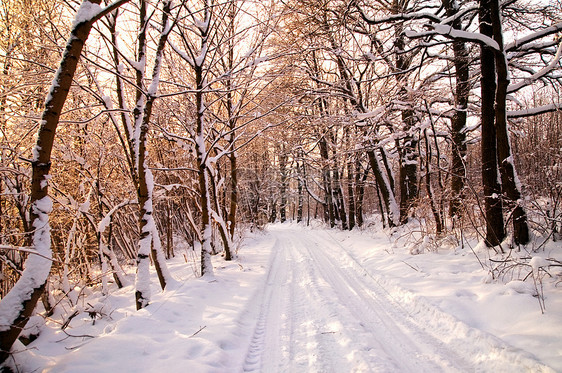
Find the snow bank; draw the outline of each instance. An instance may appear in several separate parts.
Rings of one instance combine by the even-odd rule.
[[[15,355],[20,371],[62,372],[168,372],[226,372],[233,362],[244,358],[250,337],[234,333],[242,325],[247,324],[249,334],[255,321],[255,316],[247,306],[260,291],[273,242],[257,237],[261,239],[251,238],[241,247],[237,260],[226,263],[216,259],[214,281],[195,278],[194,271],[200,256],[180,242],[176,242],[176,257],[168,262],[179,285],[161,293],[156,277],[150,280],[153,295],[150,304],[139,312],[135,310],[134,289],[132,285],[119,289],[113,286],[108,296],[104,298],[98,290],[87,296],[81,295],[75,308],[79,313],[70,322],[64,331],[59,327],[71,313],[63,301],[65,312],[58,313],[49,319],[39,338],[27,347],[19,346],[20,352]],[[129,278],[134,277],[134,268],[129,268]]]

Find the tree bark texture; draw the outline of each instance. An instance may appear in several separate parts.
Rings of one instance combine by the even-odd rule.
[[[323,164],[322,169],[323,179],[325,194],[325,221],[327,220],[332,228],[335,226],[335,208],[333,200],[332,180],[329,162],[330,162],[327,142],[324,136],[321,136],[319,143],[320,155],[322,159]]]
[[[514,240],[515,244],[527,244],[529,241],[529,231],[526,212],[521,205],[521,192],[518,178],[515,168],[508,131],[506,102],[507,100],[507,90],[510,82],[506,56],[503,47],[503,35],[501,23],[501,15],[500,4],[498,0],[490,0],[490,10],[492,23],[493,37],[500,47],[500,51],[496,51],[495,56],[497,79],[495,114],[495,120],[497,144],[497,153],[499,162],[502,188],[506,198],[506,204],[513,209],[512,216],[513,216]]]
[[[502,211],[501,187],[498,181],[498,170],[496,144],[495,112],[494,108],[496,85],[494,50],[482,44],[481,49],[481,132],[482,139],[481,146],[482,176],[482,181],[484,192],[484,210],[486,225],[486,245],[491,246],[498,246],[505,237],[504,223]],[[480,30],[483,35],[492,37],[490,6],[490,0],[481,0],[479,10]]]
[[[464,41],[460,40],[453,40],[453,48],[455,72],[455,112],[452,121],[452,131],[451,136],[452,140],[451,157],[451,198],[449,208],[449,216],[453,217],[459,217],[462,213],[462,201],[464,196],[463,192],[466,175],[464,160],[467,151],[465,130],[466,126],[469,91],[469,54]],[[459,10],[456,2],[449,0],[443,0],[443,4],[447,13],[447,17],[453,17]],[[455,29],[462,29],[461,17],[456,17],[452,22],[451,26]]]
[[[287,168],[287,164],[288,156],[287,156],[284,144],[280,150],[279,158],[280,176],[280,205],[279,209],[280,217],[280,222],[283,223],[287,220],[287,213],[286,209],[287,205],[287,188],[288,190],[287,175],[288,171]]]
[[[370,165],[379,188],[387,211],[387,222],[390,227],[393,227],[397,225],[399,221],[399,210],[395,209],[398,207],[394,198],[394,194],[391,188],[389,180],[383,172],[377,156],[374,150],[368,150],[367,153]]]
[[[162,291],[171,277],[167,269],[161,245],[158,229],[154,220],[152,195],[154,182],[152,173],[148,166],[148,158],[147,139],[152,111],[156,95],[157,85],[159,81],[159,73],[164,50],[171,27],[167,28],[171,4],[168,0],[163,6],[162,21],[163,29],[158,42],[151,87],[155,83],[154,88],[149,88],[146,94],[139,89],[137,91],[137,104],[134,111],[135,119],[135,126],[141,127],[138,142],[138,154],[136,154],[136,166],[138,174],[137,194],[139,205],[139,247],[137,257],[137,277],[148,276],[149,261],[148,254],[151,255]],[[142,61],[145,57],[146,47],[146,1],[141,1],[141,32],[139,38],[139,53],[138,60]],[[145,307],[149,300],[148,294],[143,294],[147,289],[137,287],[135,295],[137,309]],[[143,88],[144,71],[137,70],[137,84]]]
[[[400,168],[399,172],[400,186],[400,220],[401,224],[407,223],[411,208],[413,207],[418,196],[417,165],[418,161],[417,146],[418,140],[416,135],[411,133],[414,123],[414,112],[405,109],[402,113],[402,120],[404,127],[405,136],[402,140],[402,144],[399,148],[400,160]]]

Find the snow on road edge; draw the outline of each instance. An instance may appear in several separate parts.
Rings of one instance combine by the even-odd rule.
[[[392,245],[387,234],[355,231],[352,233],[326,229],[315,231],[326,240],[336,243],[345,255],[340,255],[342,261],[367,278],[375,286],[381,287],[388,295],[388,299],[400,307],[419,323],[427,325],[427,330],[440,339],[447,340],[466,356],[475,356],[477,360],[484,362],[492,357],[502,360],[524,371],[543,372],[552,372],[562,370],[562,358],[559,352],[562,348],[562,338],[559,332],[562,331],[561,302],[557,299],[550,299],[551,305],[547,315],[539,315],[537,302],[527,294],[526,300],[521,294],[509,295],[511,303],[498,299],[499,306],[491,308],[490,301],[473,301],[472,308],[461,313],[461,317],[471,321],[468,323],[452,314],[449,309],[442,310],[440,304],[455,302],[456,298],[443,296],[447,291],[456,293],[471,292],[464,289],[454,290],[456,286],[462,286],[464,282],[452,283],[432,278],[433,284],[427,287],[426,293],[431,293],[435,287],[443,287],[440,294],[429,299],[417,293],[418,289],[410,284],[421,278],[425,284],[429,282],[427,273],[420,273],[407,269],[403,271],[397,270],[397,263],[404,263],[403,269],[410,265],[405,261],[422,256],[402,255],[385,252]],[[526,316],[528,323],[536,323],[537,327],[541,327],[541,322],[550,322],[549,326],[536,331],[536,334],[519,344],[525,349],[515,347],[500,336],[507,333],[511,326],[507,320],[510,313],[518,313],[508,307],[515,305],[528,312],[529,302],[534,308]],[[497,311],[503,307],[506,321],[500,322],[501,316],[489,315],[492,320],[489,325],[480,325],[472,319],[478,319],[475,314]],[[503,286],[496,284],[486,284],[482,283],[475,285],[494,295],[504,294],[492,289]],[[428,262],[437,258],[430,253],[428,258],[419,259],[418,263],[421,267],[424,260]],[[407,283],[402,275],[410,271],[412,279]],[[466,269],[467,273],[459,272],[458,276],[470,275],[470,269]],[[506,367],[498,364],[497,371],[505,371]],[[466,257],[466,262],[476,262],[474,258]],[[484,329],[494,329],[492,334]],[[445,271],[436,267],[435,272]],[[534,340],[532,347],[527,341]],[[557,335],[553,340],[549,334]],[[542,359],[537,358],[539,354],[544,355]],[[385,262],[381,263],[381,258],[385,258]],[[544,321],[539,319],[534,317],[543,317]],[[521,330],[521,335],[528,331]],[[417,289],[413,291],[404,287]],[[471,340],[476,343],[466,343]],[[483,270],[481,276],[486,275]],[[434,263],[438,266],[443,263]]]

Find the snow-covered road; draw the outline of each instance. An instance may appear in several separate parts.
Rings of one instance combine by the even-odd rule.
[[[275,239],[269,271],[262,292],[254,301],[260,311],[243,367],[243,371],[258,372],[444,372],[497,371],[498,367],[505,371],[550,370],[532,360],[523,362],[514,350],[501,342],[476,331],[469,333],[464,343],[473,347],[458,350],[458,338],[452,338],[443,327],[436,333],[423,317],[418,318],[412,314],[359,265],[327,231],[304,230],[281,226],[276,226],[269,232]],[[457,323],[443,322],[455,328]],[[479,349],[489,347],[493,353]],[[481,339],[488,339],[483,345]]]
[[[397,371],[410,372],[469,371],[470,364],[424,331],[407,312],[395,304],[381,288],[372,288],[365,281],[365,276],[347,266],[342,266],[337,258],[346,254],[334,243],[312,231],[307,231],[306,235],[289,230],[277,230],[271,232],[276,238],[275,250],[263,295],[260,300],[260,313],[243,370],[270,372],[284,371],[317,372],[377,371],[384,372]]]

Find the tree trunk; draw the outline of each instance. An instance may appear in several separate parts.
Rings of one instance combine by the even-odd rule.
[[[224,257],[226,261],[232,260],[232,248],[230,232],[226,224],[227,224],[223,218],[219,213],[221,210],[216,186],[217,184],[213,175],[213,173],[209,172],[209,177],[212,197],[214,202],[215,210],[211,212],[212,217],[215,221],[215,223],[219,231],[223,245],[225,255]],[[220,174],[217,168],[216,172],[220,180]]]
[[[361,163],[358,158],[356,161],[356,178],[355,182],[356,188],[356,221],[358,226],[362,227],[364,222],[363,215],[363,206],[365,185],[368,175],[368,167],[362,173],[362,168]],[[381,210],[381,214],[383,213]]]
[[[200,49],[202,54],[194,64],[195,81],[196,89],[195,93],[196,107],[196,117],[195,148],[200,196],[201,216],[201,277],[213,276],[214,274],[211,258],[212,250],[212,224],[211,217],[212,211],[211,204],[212,200],[210,187],[208,159],[205,137],[205,116],[206,108],[204,99],[206,89],[204,69],[203,65],[205,61],[208,48],[209,27],[199,27],[201,42]],[[205,0],[204,11],[204,21],[210,22],[210,4]]]
[[[465,133],[469,92],[469,55],[464,41],[458,39],[453,41],[453,48],[455,71],[455,112],[452,120],[451,177],[451,199],[449,207],[449,215],[454,219],[462,215],[462,203],[464,196],[463,192],[466,175],[464,160],[467,150]],[[448,17],[453,17],[459,11],[458,5],[455,1],[447,0],[442,0],[443,4],[446,10]],[[451,24],[454,29],[462,29],[461,17],[456,17]]]
[[[504,223],[502,213],[501,188],[498,182],[498,170],[496,150],[495,110],[494,108],[496,85],[494,51],[482,44],[481,49],[481,134],[482,138],[481,147],[482,173],[482,181],[484,192],[484,209],[486,224],[486,244],[493,247],[499,245],[505,237]],[[492,37],[490,6],[490,0],[480,0],[479,16],[480,26],[480,32],[484,35]]]
[[[337,169],[337,165],[335,161],[335,154],[334,156],[334,169],[333,173],[334,177],[334,185],[333,192],[334,190],[335,208],[338,213],[339,220],[341,221],[343,231],[348,229],[346,212],[345,207],[344,198],[341,183],[341,179],[339,170]]]
[[[493,35],[494,39],[500,47],[500,51],[496,51],[495,57],[497,77],[497,85],[495,101],[495,120],[497,144],[497,152],[500,168],[502,188],[507,198],[507,204],[513,211],[514,243],[523,245],[529,243],[529,231],[526,212],[521,205],[521,190],[519,180],[515,168],[507,126],[507,115],[506,111],[507,89],[509,85],[509,76],[506,56],[503,50],[503,38],[501,22],[500,4],[498,0],[490,0]]]
[[[390,227],[394,227],[399,224],[400,213],[388,178],[385,173],[383,174],[378,158],[374,150],[368,150],[367,153],[370,165],[380,190],[387,212],[387,222]]]
[[[137,90],[137,104],[134,111],[135,121],[135,127],[140,129],[138,141],[138,154],[136,154],[136,165],[138,176],[137,194],[139,205],[139,246],[137,256],[137,276],[135,297],[137,309],[145,307],[149,301],[149,283],[148,279],[150,262],[149,257],[151,254],[162,290],[164,290],[167,284],[171,279],[162,251],[160,238],[154,218],[153,209],[153,186],[154,182],[152,173],[148,166],[147,138],[154,101],[156,97],[160,71],[164,50],[171,28],[168,27],[168,21],[171,5],[171,1],[165,1],[163,7],[162,23],[163,27],[158,43],[152,80],[145,99],[143,91]],[[140,14],[142,31],[139,37],[139,62],[145,59],[146,46],[145,42],[146,34],[146,1],[142,1]],[[144,75],[144,71],[137,70],[137,84],[142,87]]]
[[[418,156],[416,150],[418,141],[415,134],[410,133],[413,129],[414,115],[411,110],[404,110],[402,113],[402,120],[404,127],[405,136],[402,141],[402,145],[399,149],[400,159],[400,168],[399,172],[400,188],[400,220],[401,224],[407,223],[411,208],[412,208],[418,195],[417,170],[417,160]]]
[[[332,181],[329,163],[329,157],[328,148],[326,140],[324,136],[322,136],[319,141],[320,155],[323,161],[322,171],[323,175],[323,180],[325,192],[325,222],[327,218],[332,228],[335,226],[335,211],[333,199]]]
[[[169,259],[175,256],[174,252],[173,241],[173,202],[169,200],[167,201],[166,210],[166,259]]]
[[[298,194],[297,217],[297,222],[301,222],[303,219],[303,214],[304,194],[303,190],[304,188],[303,181],[305,177],[304,172],[304,162],[302,149],[299,149],[298,154],[298,158],[296,163],[297,171],[297,186]]]
[[[201,276],[213,276],[213,269],[211,259],[212,248],[211,201],[209,179],[207,163],[207,156],[205,143],[204,102],[204,95],[203,91],[204,87],[203,74],[203,70],[201,66],[195,66],[196,86],[196,105],[197,109],[196,124],[196,135],[195,148],[197,161],[201,211],[201,235],[202,239],[201,246]]]
[[[356,186],[354,185],[356,178],[354,174],[354,163],[350,156],[350,158],[347,163],[347,172],[348,194],[348,202],[349,230],[353,230],[355,226],[356,222],[356,203],[355,190]]]
[[[430,206],[433,214],[436,225],[436,232],[439,236],[443,231],[443,220],[440,212],[436,205],[434,198],[434,194],[432,189],[431,180],[431,161],[432,155],[431,146],[429,142],[429,137],[427,134],[427,128],[424,131],[424,137],[426,149],[426,169],[425,182],[426,190],[430,202]]]
[[[229,133],[227,139],[230,150],[228,157],[230,164],[230,177],[231,181],[230,198],[230,207],[227,219],[230,238],[234,238],[236,223],[236,216],[238,204],[238,178],[237,159],[235,139],[236,139],[236,120],[234,111],[233,94],[233,81],[227,78],[226,85],[227,90],[226,97],[226,105],[228,116]],[[229,71],[234,71],[234,46],[236,9],[235,2],[231,2],[229,12],[228,37],[227,41],[228,45],[228,58],[227,62]]]
[[[235,145],[234,140],[230,140],[232,150],[228,157],[230,162],[230,177],[231,181],[230,198],[230,207],[228,216],[229,232],[231,238],[234,238],[234,236],[236,225],[236,218],[238,203],[238,181],[237,158],[236,153],[234,149]],[[234,139],[234,128],[230,129],[233,133],[230,134],[231,138]]]
[[[279,158],[280,176],[280,198],[281,200],[279,209],[280,217],[280,222],[283,223],[286,221],[287,215],[286,209],[287,205],[287,191],[288,187],[287,182],[287,156],[285,146],[284,144],[280,150]]]

